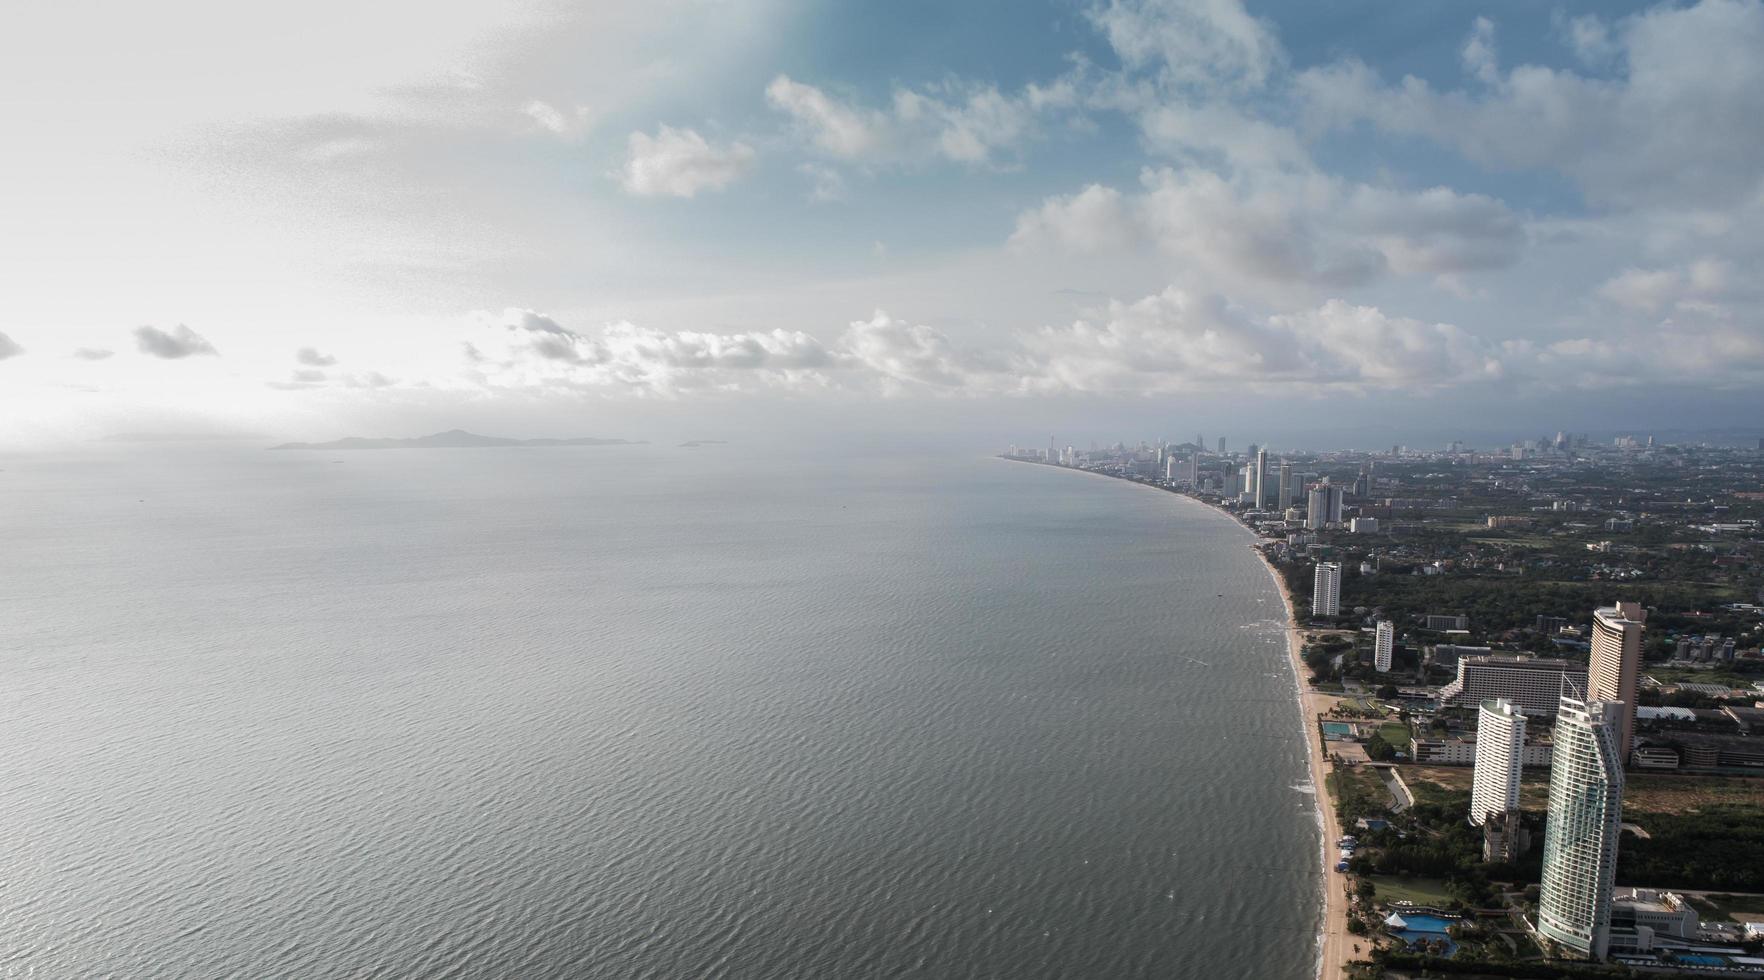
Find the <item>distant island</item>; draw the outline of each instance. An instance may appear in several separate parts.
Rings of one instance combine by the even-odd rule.
[[[707,446],[727,445],[726,440],[690,440],[679,444],[679,448],[697,448]]]
[[[628,440],[588,437],[561,439],[544,438],[534,439],[519,439],[485,436],[455,429],[444,432],[413,438],[378,438],[348,437],[324,443],[293,442],[269,447],[273,450],[372,450],[395,449],[460,449],[483,448],[630,445],[644,444]]]

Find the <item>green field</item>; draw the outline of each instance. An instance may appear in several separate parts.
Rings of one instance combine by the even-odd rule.
[[[1380,726],[1378,734],[1384,741],[1400,751],[1408,752],[1411,734],[1408,726],[1400,722],[1388,722]]]
[[[1387,904],[1394,901],[1405,901],[1425,905],[1446,906],[1454,900],[1441,880],[1428,878],[1384,876],[1373,875],[1368,877],[1374,884],[1376,901]]]

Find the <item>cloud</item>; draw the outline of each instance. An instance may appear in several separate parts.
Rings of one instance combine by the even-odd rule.
[[[1656,269],[1629,268],[1600,285],[1596,292],[1599,297],[1629,310],[1655,314],[1672,307],[1686,308],[1706,313],[1722,310],[1716,302],[1728,292],[1733,280],[1731,264],[1721,259],[1706,257],[1681,266]]]
[[[1269,26],[1250,15],[1239,0],[1110,0],[1092,7],[1087,14],[1128,68],[1153,68],[1167,85],[1207,89],[1251,89],[1260,87],[1285,60],[1285,53]]]
[[[1487,18],[1479,16],[1474,20],[1471,33],[1461,49],[1460,56],[1464,69],[1479,80],[1488,84],[1495,84],[1499,79],[1498,56],[1494,38],[1495,30],[1494,23]]]
[[[185,325],[180,324],[169,332],[149,325],[136,328],[134,332],[138,349],[143,353],[162,359],[180,359],[196,355],[218,355],[217,351],[210,342]]]
[[[621,184],[628,193],[640,196],[669,196],[692,198],[700,192],[721,190],[753,169],[756,154],[752,147],[738,141],[715,146],[695,131],[662,125],[654,137],[636,130],[628,138],[628,154],[621,176]]]
[[[522,106],[521,113],[529,119],[541,130],[568,141],[577,141],[585,136],[592,122],[592,114],[588,106],[578,106],[567,112],[545,101],[535,99]]]
[[[1392,316],[1376,308],[1331,300],[1314,309],[1259,318],[1215,295],[1196,295],[1174,287],[1132,303],[1110,302],[1102,318],[1038,330],[1023,340],[1043,374],[1038,390],[1119,394],[1160,394],[1187,390],[1276,386],[1323,390],[1429,390],[1498,379],[1503,371],[1496,351],[1455,326]]]
[[[1304,71],[1294,80],[1309,119],[1343,128],[1363,119],[1390,133],[1422,135],[1489,167],[1556,171],[1572,179],[1591,202],[1616,211],[1652,207],[1725,209],[1757,198],[1764,182],[1764,60],[1764,4],[1754,0],[1703,0],[1689,7],[1660,6],[1614,23],[1581,17],[1572,22],[1571,42],[1584,59],[1608,50],[1621,66],[1614,78],[1527,64],[1502,72],[1493,59],[1492,28],[1475,30],[1464,51],[1466,68],[1480,84],[1475,90],[1442,90],[1411,76],[1389,85],[1364,64],[1350,60]]]
[[[823,372],[842,369],[841,357],[806,332],[780,330],[719,333],[700,331],[669,332],[621,321],[608,323],[592,334],[567,329],[551,317],[530,310],[510,309],[499,315],[480,313],[474,316],[480,326],[479,342],[467,344],[468,369],[490,387],[612,388],[668,396],[695,389],[733,390],[751,383],[766,387],[822,387],[828,382]]]
[[[295,358],[297,363],[311,367],[325,368],[337,364],[337,359],[333,356],[322,353],[313,347],[302,347],[296,353]]]
[[[11,338],[4,333],[0,333],[0,361],[6,360],[24,354],[24,349]]]
[[[1031,84],[1016,94],[1006,94],[994,86],[954,81],[919,89],[896,87],[886,109],[857,106],[810,85],[779,74],[765,89],[770,106],[788,116],[803,139],[822,154],[839,160],[868,165],[920,165],[940,159],[972,166],[994,165],[1001,158],[1016,153],[1036,134],[1041,115],[1077,108],[1080,98],[1071,79],[1060,79],[1046,86]]]
[[[839,171],[827,166],[812,162],[806,162],[797,166],[797,171],[807,177],[812,184],[809,196],[810,201],[816,203],[830,203],[844,200],[847,193],[846,181]]]
[[[1437,187],[1416,192],[1352,183],[1314,173],[1258,173],[1229,179],[1209,170],[1162,168],[1143,172],[1140,193],[1129,195],[1095,184],[1074,195],[1052,198],[1020,216],[1010,242],[1021,249],[1049,245],[1076,252],[1130,251],[1153,245],[1198,279],[1222,285],[1295,284],[1324,290],[1364,284],[1388,273],[1403,276],[1450,276],[1513,265],[1525,243],[1524,224],[1497,199]]]
[[[113,356],[114,351],[104,348],[81,347],[74,350],[71,356],[79,360],[92,361],[104,360]]]
[[[998,375],[1005,370],[1004,365],[989,359],[983,352],[958,350],[945,334],[929,326],[899,320],[878,309],[869,321],[853,321],[841,337],[841,346],[858,364],[881,377],[890,391],[898,391],[902,382],[949,389],[970,385],[978,376]]]

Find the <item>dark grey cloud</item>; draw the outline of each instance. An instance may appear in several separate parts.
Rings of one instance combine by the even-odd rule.
[[[180,359],[195,355],[219,355],[217,351],[210,342],[185,325],[180,324],[170,332],[148,325],[136,328],[134,332],[138,349],[143,353],[162,359]]]
[[[4,333],[0,333],[0,361],[23,354],[24,349]]]
[[[77,359],[89,361],[97,361],[107,359],[113,356],[114,351],[104,348],[81,347],[73,351],[71,356]]]
[[[338,363],[334,356],[323,353],[313,347],[303,347],[296,352],[296,361],[300,364],[317,368],[331,367]]]

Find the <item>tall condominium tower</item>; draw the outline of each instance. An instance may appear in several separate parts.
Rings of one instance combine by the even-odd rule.
[[[1339,615],[1340,607],[1341,564],[1337,562],[1321,562],[1315,568],[1312,612],[1313,616],[1332,617]]]
[[[1278,508],[1283,512],[1292,506],[1294,497],[1293,476],[1292,466],[1289,461],[1282,460],[1279,466]]]
[[[1471,806],[1468,822],[1479,827],[1491,816],[1498,817],[1519,806],[1521,761],[1526,729],[1526,716],[1513,704],[1500,698],[1483,701],[1479,708]]]
[[[1226,452],[1227,442],[1225,437],[1219,437],[1217,441],[1217,452],[1222,455]]]
[[[1594,616],[1587,693],[1589,700],[1620,701],[1623,705],[1623,714],[1618,727],[1619,760],[1626,759],[1632,747],[1637,684],[1641,663],[1641,643],[1646,613],[1639,603],[1620,602],[1613,606],[1596,609]]]
[[[1253,506],[1259,510],[1265,509],[1269,499],[1267,452],[1265,448],[1259,448],[1256,453],[1254,468],[1254,484],[1252,488]]]
[[[1394,623],[1386,619],[1377,623],[1375,637],[1375,669],[1381,673],[1390,671],[1394,652]]]
[[[1542,937],[1590,957],[1603,959],[1608,949],[1613,884],[1617,859],[1623,777],[1618,738],[1626,706],[1616,702],[1587,699],[1570,682],[1565,680],[1555,730],[1537,926]]]
[[[1165,461],[1165,479],[1170,482],[1177,482],[1179,478],[1179,460],[1177,456],[1173,455],[1169,455]]]
[[[1309,529],[1316,529],[1341,522],[1343,507],[1343,488],[1325,482],[1313,488],[1308,495],[1305,526]]]

